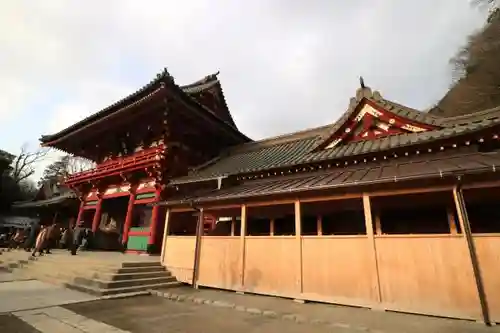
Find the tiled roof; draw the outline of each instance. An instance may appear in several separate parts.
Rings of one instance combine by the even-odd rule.
[[[418,122],[430,125],[436,125],[440,122],[441,118],[399,104],[382,98],[381,94],[377,91],[372,92],[371,88],[365,87],[357,90],[355,97],[351,98],[347,109],[330,128],[325,134],[325,138],[329,137],[335,133],[347,120],[353,116],[361,102],[365,99],[396,115]]]
[[[72,192],[67,192],[63,194],[46,199],[42,200],[31,201],[19,202],[15,202],[12,206],[12,208],[16,209],[17,208],[31,208],[51,205],[58,204],[70,199],[76,199],[76,195],[75,193],[71,191]]]
[[[147,84],[138,90],[124,98],[101,110],[74,124],[54,134],[48,135],[44,135],[39,139],[43,143],[47,143],[56,139],[64,136],[79,128],[96,121],[115,112],[121,108],[140,99],[145,97],[160,86],[161,82],[169,82],[173,84],[181,91],[188,95],[194,95],[204,91],[220,84],[216,74],[209,75],[202,79],[191,84],[183,86],[176,86],[171,75],[170,75],[166,69],[161,73],[159,74]],[[225,119],[220,119],[226,124],[234,128],[234,121],[232,124]],[[203,105],[200,106],[218,117],[214,112]]]
[[[17,216],[0,216],[0,227],[26,228],[34,224],[39,223],[39,218],[35,217]]]
[[[201,180],[215,177],[275,168],[285,165],[292,165],[301,162],[315,145],[320,141],[324,132],[329,127],[321,127],[286,135],[260,141],[252,142],[235,147],[225,152],[215,159],[193,171],[190,175],[173,180],[172,184],[188,182],[193,179],[197,179]]]
[[[219,109],[215,110],[209,110],[218,116],[229,125],[237,129],[237,127],[227,105],[221,84],[217,77],[219,72],[216,73],[208,76],[203,79],[189,85],[181,86],[182,91],[196,99],[196,95],[202,94],[207,91],[212,91],[213,94],[217,95],[216,97],[221,104]]]
[[[500,107],[465,116],[446,118],[441,118],[403,106],[394,102],[383,99],[378,92],[372,92],[368,88],[358,90],[357,97],[352,99],[348,109],[335,124],[265,140],[252,142],[235,148],[193,171],[187,176],[172,180],[173,185],[188,182],[199,181],[219,176],[224,176],[263,171],[283,167],[289,167],[300,164],[333,160],[392,150],[398,148],[411,146],[459,136],[467,133],[471,133],[500,124]],[[388,136],[371,140],[351,142],[328,149],[314,151],[324,140],[332,135],[352,114],[363,98],[369,98],[388,111],[403,117],[439,127],[439,129],[425,132],[408,133]]]
[[[437,178],[456,175],[463,175],[476,173],[495,172],[500,164],[500,152],[486,153],[471,152],[451,155],[447,153],[421,155],[391,161],[383,163],[369,163],[363,166],[353,166],[342,168],[334,168],[319,172],[292,175],[261,180],[251,180],[242,182],[238,185],[218,190],[202,190],[186,196],[174,197],[163,203],[169,205],[181,204],[191,202],[203,202],[271,195],[354,186],[360,186],[378,183],[386,183],[420,179]]]

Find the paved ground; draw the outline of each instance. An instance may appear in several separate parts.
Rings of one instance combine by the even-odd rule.
[[[129,331],[125,331],[106,324],[100,321],[93,320],[69,310],[57,306],[55,307],[48,307],[35,310],[24,311],[13,313],[16,317],[33,328],[42,333],[130,333]],[[26,332],[20,331],[22,333]]]
[[[115,333],[126,332],[100,322],[84,317],[60,307],[59,305],[92,301],[98,298],[82,293],[34,280],[22,281],[17,280],[15,275],[8,273],[0,273],[0,332],[11,333]]]
[[[16,279],[15,275],[11,273],[0,271],[0,282],[8,282],[15,281]]]
[[[0,315],[0,332],[11,333],[41,333],[39,331],[23,321],[14,315],[10,314],[5,315]]]
[[[0,314],[18,311],[45,307],[71,303],[94,300],[98,298],[86,294],[34,280],[20,281],[4,282],[0,283]]]
[[[398,313],[392,312],[374,311],[369,309],[313,303],[300,304],[288,299],[247,294],[243,295],[234,292],[209,289],[194,289],[189,287],[168,288],[162,291],[176,299],[180,299],[185,303],[201,302],[205,306],[214,308],[223,305],[232,304],[234,308],[244,308],[253,312],[273,311],[277,316],[287,318],[291,316],[307,322],[317,322],[328,323],[351,328],[356,332],[365,331],[371,332],[402,333],[500,333],[500,326],[490,327],[475,322]]]
[[[224,308],[218,308],[190,303],[175,302],[152,296],[141,296],[137,297],[118,300],[109,300],[67,305],[64,308],[97,321],[103,322],[129,332],[138,333],[174,333],[178,332],[189,333],[218,333],[223,332],[258,333],[274,333],[278,332],[297,333],[313,332],[318,333],[328,332],[341,333],[353,333],[357,331],[340,327],[323,327],[286,321],[276,318],[271,318]]]
[[[19,281],[17,276],[0,270],[0,333],[124,333],[205,332],[236,331],[244,333],[289,331],[290,333],[311,332],[320,333],[324,332],[343,333],[365,332],[380,333],[500,333],[500,326],[490,328],[473,322],[376,311],[366,309],[310,303],[299,304],[291,300],[247,294],[241,295],[232,292],[207,289],[196,290],[188,287],[174,288],[158,291],[158,295],[170,297],[144,296],[122,299],[103,300],[92,296],[35,280]],[[3,255],[3,259],[16,260],[26,254],[14,252]],[[115,257],[109,255],[109,261],[115,261]],[[89,261],[93,257],[89,254]]]

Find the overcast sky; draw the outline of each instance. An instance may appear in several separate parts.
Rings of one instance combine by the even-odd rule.
[[[485,14],[471,7],[468,0],[251,0],[204,0],[164,1],[88,0],[74,1],[60,0],[40,1],[17,0],[0,2],[0,148],[15,154],[23,143],[28,142],[34,148],[40,135],[58,131],[136,90],[151,80],[166,66],[178,84],[186,84],[219,70],[227,102],[239,129],[252,138],[257,139],[334,122],[347,106],[359,85],[359,75],[363,76],[367,85],[381,92],[384,97],[418,109],[427,109],[440,99],[449,86],[451,77],[448,60],[465,41],[467,35],[482,25]]]

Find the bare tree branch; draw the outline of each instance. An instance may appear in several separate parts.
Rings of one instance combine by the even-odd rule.
[[[14,158],[12,172],[11,170],[11,175],[16,184],[17,184],[33,175],[35,172],[35,167],[37,163],[41,161],[45,158],[49,151],[48,149],[44,148],[37,149],[37,150],[32,152],[28,150],[26,145],[23,145],[19,154]]]
[[[95,163],[90,160],[81,157],[73,156],[69,156],[68,159],[66,170],[68,174],[72,174],[75,173],[89,170],[95,167]]]
[[[91,169],[95,167],[95,163],[91,161],[81,157],[77,157],[69,155],[64,155],[52,163],[46,166],[42,177],[39,181],[39,186],[41,186],[44,182],[48,181],[54,183],[63,182],[65,178],[74,173],[85,171]]]

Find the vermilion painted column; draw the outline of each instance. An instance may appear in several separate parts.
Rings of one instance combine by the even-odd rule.
[[[128,241],[128,237],[131,225],[132,224],[133,210],[135,199],[135,192],[131,190],[127,209],[127,213],[125,221],[123,228],[124,228],[123,233],[122,240],[122,244],[126,244]]]
[[[70,228],[72,228],[78,224],[82,216],[84,209],[83,209],[85,204],[85,200],[82,200],[80,205],[78,214],[75,221],[74,225],[69,225]]]
[[[148,245],[150,245],[155,244],[158,225],[158,221],[159,213],[160,206],[156,205],[155,205],[152,210],[151,224],[150,229],[150,236],[148,241]],[[155,202],[159,202],[161,195],[161,191],[162,190],[158,189],[155,194]]]
[[[95,214],[93,218],[92,227],[92,232],[95,234],[99,226],[100,220],[101,220],[101,216],[102,198],[99,198],[98,202],[96,206]]]

